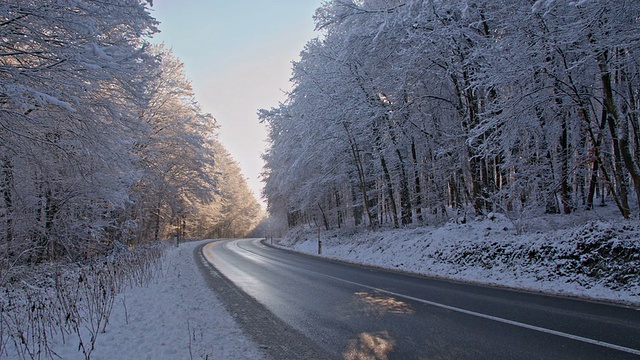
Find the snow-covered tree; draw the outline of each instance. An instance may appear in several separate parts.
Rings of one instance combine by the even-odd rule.
[[[399,1],[326,1],[316,14],[317,27],[324,32],[321,38],[310,41],[293,67],[293,88],[287,100],[276,109],[261,111],[261,118],[269,126],[271,146],[265,155],[265,192],[271,213],[288,216],[290,225],[304,222],[330,227],[342,225],[349,216],[358,224],[362,215],[369,226],[386,224],[397,226],[424,221],[440,221],[456,214],[480,214],[499,210],[513,217],[540,212],[563,213],[592,208],[595,197],[614,200],[624,218],[637,208],[639,161],[637,59],[640,6],[633,3],[596,1],[568,2],[546,1],[443,1],[421,0]]]
[[[219,141],[212,139],[211,144],[214,151],[216,160],[214,168],[218,191],[214,195],[214,200],[207,206],[202,209],[207,218],[202,220],[208,225],[202,227],[205,232],[201,237],[218,238],[235,238],[247,236],[258,224],[262,220],[263,214],[262,208],[248,186],[247,180],[243,176],[239,166]]]
[[[211,201],[215,186],[213,175],[214,152],[208,143],[215,133],[216,127],[214,119],[209,115],[202,112],[194,97],[190,82],[186,79],[182,63],[168,50],[161,46],[151,48],[151,55],[159,59],[160,65],[151,80],[147,85],[149,103],[141,113],[141,118],[148,126],[146,136],[137,142],[136,147],[140,162],[141,179],[136,185],[136,205],[141,221],[141,238],[152,238],[158,240],[167,236],[169,232],[181,238],[183,224],[187,215],[196,213],[200,205]]]
[[[145,103],[144,75],[151,64],[144,52],[144,37],[154,32],[156,22],[148,13],[147,5],[137,0],[95,1],[42,1],[8,0],[0,4],[0,108],[0,156],[2,204],[2,237],[9,260],[22,255],[21,260],[63,256],[72,258],[83,254],[112,223],[110,212],[126,205],[129,188],[137,179],[132,154],[136,133],[143,130],[138,120],[138,112]]]

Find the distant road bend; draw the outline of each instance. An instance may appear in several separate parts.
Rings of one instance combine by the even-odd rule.
[[[640,359],[640,310],[631,308],[437,280],[328,261],[265,246],[259,239],[219,240],[208,244],[198,254],[216,268],[211,268],[214,278],[222,275],[258,303],[263,313],[250,315],[263,320],[266,312],[311,344],[329,357],[340,359],[627,359]],[[306,343],[288,338],[279,331],[259,340],[264,348],[301,346]]]

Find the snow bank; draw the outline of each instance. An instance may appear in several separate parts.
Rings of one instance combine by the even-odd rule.
[[[248,340],[234,320],[206,283],[193,258],[194,248],[203,242],[181,244],[180,248],[172,248],[168,251],[164,274],[146,287],[133,288],[118,297],[107,332],[99,337],[93,359],[152,359],[156,360],[197,359],[263,359],[257,345]],[[67,360],[74,357],[61,356]]]
[[[356,232],[352,230],[321,232],[322,256],[357,263],[461,281],[494,285],[539,292],[634,304],[640,304],[640,234],[640,224],[636,221],[616,221],[590,220],[577,225],[569,221],[549,227],[552,222],[550,218],[531,223],[528,232],[518,233],[512,222],[498,214],[491,214],[485,218],[464,224],[448,223],[444,226],[378,231]],[[317,255],[318,229],[294,229],[279,243],[282,247]]]

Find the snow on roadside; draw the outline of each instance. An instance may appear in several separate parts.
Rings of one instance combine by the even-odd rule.
[[[640,274],[637,270],[640,266],[640,224],[636,221],[613,221],[595,220],[549,226],[548,219],[532,223],[533,230],[518,233],[512,222],[499,214],[491,214],[485,218],[463,224],[451,223],[438,227],[357,232],[344,230],[340,231],[321,232],[322,255],[329,258],[459,281],[501,286],[539,292],[640,305]],[[318,229],[295,229],[280,241],[280,246],[309,254],[317,254]]]
[[[258,346],[247,338],[212,290],[208,286],[194,260],[193,254],[194,248],[204,242],[192,242],[168,249],[163,267],[163,274],[144,287],[131,288],[117,296],[115,304],[106,332],[99,334],[95,349],[91,355],[91,359],[152,359],[156,360],[197,359],[264,359]],[[55,344],[55,350],[62,359],[84,359],[83,353],[78,351],[78,342],[70,341],[65,344]]]

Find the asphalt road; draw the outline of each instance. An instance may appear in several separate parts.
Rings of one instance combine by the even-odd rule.
[[[317,347],[321,357],[352,359],[640,359],[640,310],[632,308],[438,280],[329,261],[269,247],[255,239],[217,241],[204,247],[203,254],[216,270],[260,305],[259,314],[243,315],[258,318],[268,310],[281,325],[282,330],[252,329],[263,335],[260,343],[269,342],[280,346]],[[283,337],[288,329],[306,339]],[[260,327],[249,319],[245,327]],[[307,357],[298,351],[300,359]]]

